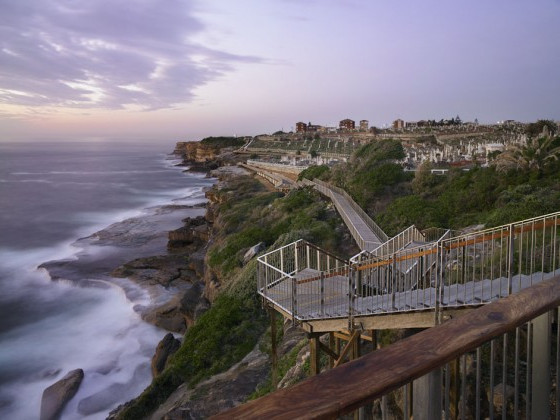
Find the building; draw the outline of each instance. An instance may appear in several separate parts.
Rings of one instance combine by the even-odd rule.
[[[310,121],[307,125],[306,130],[306,132],[317,132],[321,130],[322,128],[322,126],[320,125],[313,125]]]
[[[369,127],[369,123],[368,120],[361,120],[359,124],[360,130],[360,131],[365,132],[367,132]]]
[[[393,122],[393,129],[398,130],[403,130],[404,128],[404,122],[402,119],[398,119]]]
[[[297,122],[296,125],[296,133],[305,133],[307,130],[307,124],[303,122]]]
[[[355,128],[355,121],[349,119],[345,119],[339,122],[339,129],[344,130],[354,130]]]

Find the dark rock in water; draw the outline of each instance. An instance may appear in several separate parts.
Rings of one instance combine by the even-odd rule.
[[[178,333],[184,333],[187,326],[185,316],[181,313],[180,308],[181,304],[180,303],[181,296],[179,295],[173,297],[170,301],[160,306],[147,309],[141,316],[143,320],[164,329]]]
[[[166,365],[168,358],[178,350],[180,346],[180,341],[174,337],[172,333],[167,333],[164,337],[159,343],[157,347],[154,355],[152,359],[151,364],[152,373],[154,377],[158,376],[164,369]]]
[[[196,281],[197,277],[193,271],[187,269],[188,262],[187,257],[179,255],[164,255],[158,256],[139,258],[126,263],[111,272],[112,277],[126,277],[132,280],[138,284],[145,287],[147,286],[160,285],[167,287],[171,286],[175,282],[187,282]]]
[[[260,242],[249,249],[244,255],[244,256],[243,260],[244,264],[248,263],[251,259],[261,252],[266,249],[266,246],[264,242]]]
[[[42,396],[40,416],[40,420],[51,420],[58,419],[64,407],[70,399],[71,400],[76,393],[84,377],[84,373],[82,369],[77,369],[72,371],[71,371],[63,378],[52,385],[45,389]]]
[[[178,333],[184,333],[187,327],[193,325],[196,319],[208,309],[210,304],[207,299],[203,296],[204,286],[201,282],[197,282],[183,292],[177,294],[161,305],[144,308],[139,307],[135,309],[140,312],[143,320],[166,330]]]

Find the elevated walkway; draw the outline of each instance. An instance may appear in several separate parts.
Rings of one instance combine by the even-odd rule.
[[[258,291],[268,304],[309,331],[339,331],[344,328],[352,331],[358,324],[361,329],[430,327],[456,312],[491,302],[515,293],[560,273],[560,240],[556,229],[560,223],[559,212],[465,235],[452,236],[450,231],[435,230],[421,233],[413,226],[370,251],[364,251],[348,261],[338,258],[304,241],[295,242],[258,258]]]
[[[320,180],[316,179],[312,181],[306,181],[307,185],[312,185],[320,192],[331,199],[337,210],[346,224],[361,250],[366,251],[372,251],[388,240],[389,238],[377,224],[363,211],[345,191]]]

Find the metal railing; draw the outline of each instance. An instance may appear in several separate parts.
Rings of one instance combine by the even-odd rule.
[[[423,234],[417,229],[415,225],[411,225],[411,226],[401,232],[397,235],[388,240],[384,243],[372,251],[372,255],[380,256],[392,254],[398,251],[408,245],[414,242],[419,243],[423,242],[427,242]]]
[[[395,418],[455,419],[486,418],[541,419],[560,418],[560,322],[557,309],[560,304],[560,275],[525,289],[516,294],[476,309],[461,316],[397,342],[294,385],[219,414],[216,418],[268,418],[329,419],[359,411],[359,417],[380,419]]]
[[[299,286],[299,283],[305,283],[304,279],[349,266],[347,261],[304,240],[298,240],[261,256],[257,257],[257,284],[259,294],[296,318],[298,318],[298,308],[305,304],[306,286]]]
[[[439,301],[442,306],[455,306],[476,305],[504,297],[552,276],[560,266],[560,237],[557,233],[560,222],[560,212],[559,212],[443,240],[438,250],[439,272],[438,287]]]
[[[358,245],[363,250],[371,250],[378,246],[379,244],[387,241],[388,237],[383,231],[365,212],[343,189],[338,188],[318,179],[314,179],[312,182],[314,183],[316,189],[324,195],[328,196],[333,202]],[[365,240],[360,230],[356,228],[350,217],[348,215],[336,194],[341,195],[348,203],[351,207],[363,221],[370,230],[379,240],[379,242]]]
[[[300,241],[259,257],[259,293],[273,303],[285,309],[297,320],[338,318],[432,309],[438,319],[445,308],[476,306],[500,299],[560,273],[560,237],[557,232],[560,221],[560,212],[547,215],[451,238],[448,230],[437,241],[385,255],[375,256],[351,264],[305,242]],[[443,231],[431,233],[434,238]]]

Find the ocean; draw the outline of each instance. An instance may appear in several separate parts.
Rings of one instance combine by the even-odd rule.
[[[139,394],[151,381],[150,361],[158,342],[167,332],[141,321],[136,309],[149,304],[152,296],[127,279],[113,279],[107,274],[120,264],[138,257],[166,254],[167,230],[181,227],[183,218],[201,215],[204,209],[188,207],[204,202],[204,189],[214,182],[200,174],[185,173],[162,146],[112,143],[108,142],[56,143],[0,143],[0,419],[38,419],[43,390],[74,369],[83,368],[85,377],[77,393],[64,410],[62,419],[104,419],[112,409]],[[48,261],[58,261],[56,275],[39,266]]]

